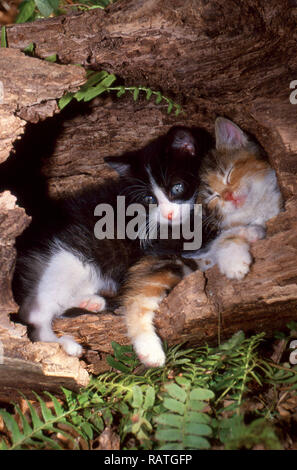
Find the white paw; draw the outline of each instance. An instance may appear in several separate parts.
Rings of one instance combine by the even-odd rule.
[[[71,336],[63,336],[59,338],[59,342],[62,346],[65,351],[68,355],[79,357],[82,355],[83,350],[82,346],[77,343]]]
[[[106,303],[104,298],[98,295],[89,295],[91,296],[87,297],[80,302],[79,307],[93,312],[99,312],[103,310],[104,310]]]
[[[251,262],[252,262],[252,258],[247,248],[245,247],[239,247],[235,246],[232,255],[227,257],[223,257],[218,260],[218,265],[220,270],[227,278],[240,280],[244,278],[249,271]]]
[[[134,343],[134,348],[141,362],[148,367],[159,367],[164,366],[166,358],[165,354],[162,348],[159,338],[154,334],[150,333],[146,333],[138,336]]]

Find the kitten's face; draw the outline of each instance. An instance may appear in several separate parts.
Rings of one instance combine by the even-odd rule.
[[[210,159],[204,166],[201,173],[201,192],[202,202],[210,212],[214,212],[219,219],[229,215],[243,213],[247,208],[254,204],[255,200],[259,199],[259,191],[263,185],[268,172],[272,170],[266,161],[259,159],[259,151],[256,145],[248,141],[247,137],[241,129],[229,120],[222,118],[218,118],[216,122],[216,149],[210,157]]]
[[[182,204],[188,204],[192,208],[196,200],[200,160],[197,154],[197,144],[190,130],[183,128],[174,128],[165,136],[152,143],[140,151],[128,154],[122,157],[110,157],[105,160],[123,176],[128,178],[129,184],[127,188],[129,199],[141,204],[150,210],[150,221],[155,223],[175,225],[181,223]]]

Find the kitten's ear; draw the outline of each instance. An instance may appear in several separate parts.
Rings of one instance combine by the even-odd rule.
[[[229,150],[238,149],[245,146],[248,142],[248,139],[245,133],[234,123],[232,121],[222,117],[218,117],[215,122],[215,128],[216,146],[217,150]]]
[[[121,176],[128,176],[130,173],[131,162],[130,162],[129,158],[125,157],[115,157],[111,156],[113,157],[105,157],[104,159],[105,163],[106,163],[112,168]]]
[[[195,150],[195,140],[191,132],[186,129],[181,128],[179,129],[174,129],[172,132],[171,148],[179,150],[185,152],[191,155],[195,155],[196,151]]]

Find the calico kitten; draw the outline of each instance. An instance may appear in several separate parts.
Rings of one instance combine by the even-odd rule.
[[[212,226],[220,233],[207,247],[197,253],[199,268],[204,271],[217,264],[221,272],[231,279],[242,279],[249,271],[252,259],[249,249],[249,244],[265,236],[265,222],[280,212],[282,205],[282,199],[275,173],[267,161],[263,159],[259,146],[252,142],[242,130],[230,120],[220,117],[215,121],[216,148],[206,157],[200,170],[201,185],[199,191],[199,199],[205,209],[204,225]]]
[[[127,331],[137,353],[146,365],[159,366],[164,365],[165,357],[158,337],[153,329],[153,314],[165,291],[172,288],[182,276],[183,268],[181,261],[172,262],[164,257],[158,265],[149,261],[164,250],[164,242],[168,252],[175,253],[182,250],[182,245],[163,240],[159,248],[159,239],[151,241],[148,235],[131,239],[119,232],[117,207],[118,195],[125,196],[125,211],[131,203],[141,203],[146,209],[146,221],[139,231],[142,235],[149,222],[158,227],[169,222],[172,226],[180,223],[181,204],[186,202],[194,206],[197,195],[199,167],[203,148],[198,149],[196,140],[190,130],[178,126],[140,151],[131,152],[119,157],[107,157],[106,162],[119,173],[120,177],[117,181],[110,180],[99,186],[86,189],[65,200],[56,202],[46,214],[47,221],[36,220],[18,243],[18,255],[14,283],[15,298],[20,305],[20,318],[33,328],[33,338],[40,341],[59,342],[68,354],[78,356],[82,355],[82,347],[69,336],[57,337],[51,328],[53,319],[62,315],[67,309],[78,307],[94,312],[105,310],[107,297],[116,296],[126,281],[127,293],[125,297]],[[95,219],[94,210],[99,203],[107,203],[113,208],[115,215],[115,239],[97,239],[94,232]],[[145,263],[145,268],[137,263],[145,255],[150,255]],[[148,295],[144,286],[149,279],[151,289]],[[129,268],[131,284],[126,278]],[[148,211],[150,204],[155,204],[153,210]]]

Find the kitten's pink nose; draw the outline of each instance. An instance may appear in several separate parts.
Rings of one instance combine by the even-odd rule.
[[[242,195],[235,195],[232,191],[226,190],[222,195],[223,200],[232,202],[235,207],[240,207],[244,204],[245,200],[245,197]]]
[[[173,216],[173,211],[172,211],[168,213],[167,216],[168,220],[172,220]]]

